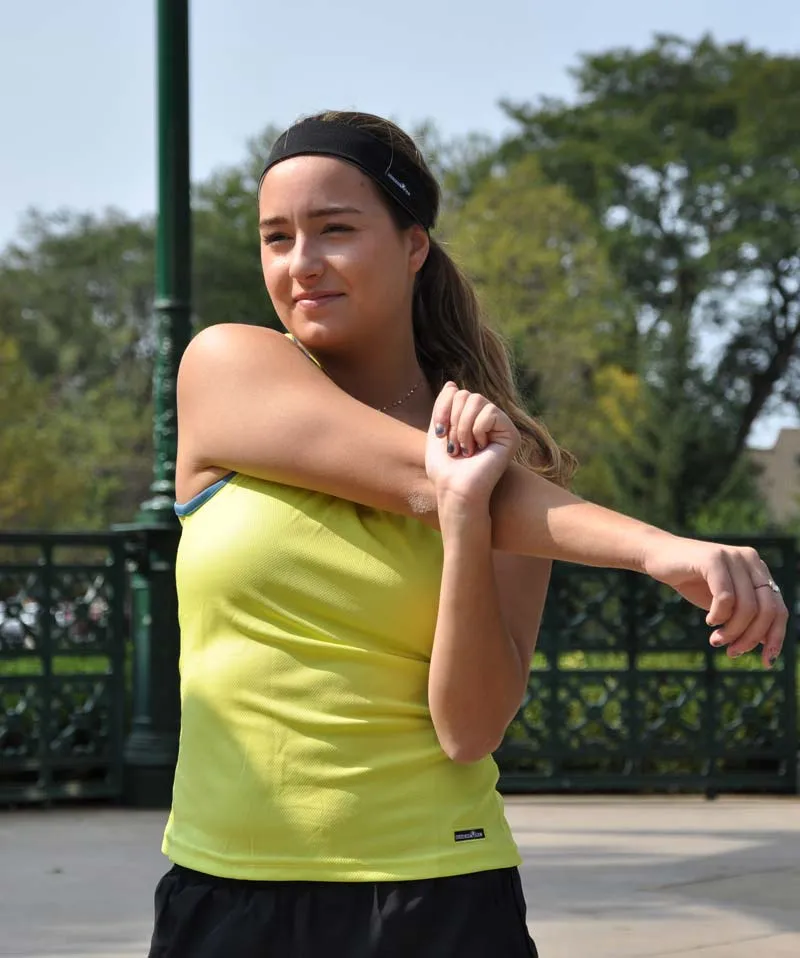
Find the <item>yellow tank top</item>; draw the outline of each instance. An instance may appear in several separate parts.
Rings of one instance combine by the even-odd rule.
[[[172,806],[162,851],[177,864],[216,876],[266,880],[380,881],[447,876],[515,865],[520,861],[496,787],[498,770],[491,756],[469,766],[451,762],[438,744],[427,703],[427,685],[442,569],[442,537],[419,521],[363,507],[334,497],[235,474],[222,480],[178,510],[183,526],[176,568],[181,634],[180,658],[182,721]]]

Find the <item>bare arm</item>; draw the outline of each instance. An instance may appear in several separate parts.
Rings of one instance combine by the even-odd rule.
[[[178,382],[179,434],[179,469],[196,473],[213,466],[319,491],[381,509],[418,518],[438,528],[436,495],[425,469],[426,434],[358,402],[336,386],[280,333],[255,327],[227,325],[207,328],[190,343],[182,362]],[[642,570],[642,536],[667,534],[584,501],[514,463],[499,484],[492,500],[492,539],[494,547],[507,552]]]
[[[458,503],[439,501],[439,510],[444,546],[444,561],[439,609],[428,683],[430,713],[442,748],[454,762],[475,762],[497,749],[523,698],[546,595],[551,565],[550,561],[491,551],[491,520],[487,509],[483,515],[465,513]]]

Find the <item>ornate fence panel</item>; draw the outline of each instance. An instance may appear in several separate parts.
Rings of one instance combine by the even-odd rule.
[[[797,668],[793,617],[784,655],[774,670],[764,672],[753,654],[734,661],[709,648],[703,614],[648,578],[631,573],[557,564],[526,699],[497,754],[503,791],[631,790],[797,790]],[[124,539],[114,534],[41,535],[0,532],[0,803],[120,796],[129,682],[126,673],[126,583]],[[795,595],[796,554],[793,540],[776,539],[757,541],[790,605]]]
[[[773,670],[763,670],[755,653],[733,661],[709,647],[704,615],[670,590],[636,573],[559,564],[555,568],[526,699],[497,754],[503,791],[614,790],[797,791],[797,670],[793,615],[783,657]],[[758,540],[755,544],[768,563],[790,606],[794,605],[797,556],[793,539]]]
[[[125,667],[125,577],[123,540],[112,534],[47,534],[0,533],[0,801],[7,803],[86,797],[116,797],[121,793],[123,732],[126,696]]]

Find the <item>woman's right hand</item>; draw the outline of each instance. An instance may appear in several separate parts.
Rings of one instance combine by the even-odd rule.
[[[435,402],[427,439],[425,462],[428,478],[433,482],[437,496],[454,495],[466,503],[483,506],[487,505],[493,489],[510,464],[519,448],[520,434],[508,416],[481,394],[459,389],[455,383],[447,382]]]

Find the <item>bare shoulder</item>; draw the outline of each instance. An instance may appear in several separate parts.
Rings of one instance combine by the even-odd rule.
[[[288,338],[275,330],[257,326],[229,323],[210,326],[199,332],[190,342],[182,358],[179,376],[185,379],[196,374],[205,375],[215,370],[222,372],[233,367],[241,371],[258,367],[265,362],[276,363],[299,352]]]
[[[183,355],[178,373],[177,392],[179,423],[184,432],[195,430],[195,425],[205,421],[209,410],[231,409],[235,412],[244,411],[254,403],[266,400],[279,401],[285,386],[301,381],[325,389],[327,379],[317,366],[286,336],[272,329],[242,324],[218,324],[203,329],[190,342]]]
[[[284,416],[291,415],[291,402],[287,402],[288,388],[300,382],[306,394],[330,387],[326,377],[285,335],[272,329],[242,324],[219,324],[203,329],[191,340],[182,357],[177,379],[178,442],[176,482],[179,501],[188,499],[217,479],[247,463],[249,449],[258,450],[260,441],[267,443],[274,434],[275,414],[280,408]]]
[[[435,526],[436,518],[431,488],[424,469],[425,434],[354,399],[339,387],[287,337],[271,329],[227,324],[206,328],[194,338],[184,354],[178,377],[178,457],[175,474],[182,501],[225,473],[233,472],[315,491],[404,515],[412,515]]]

